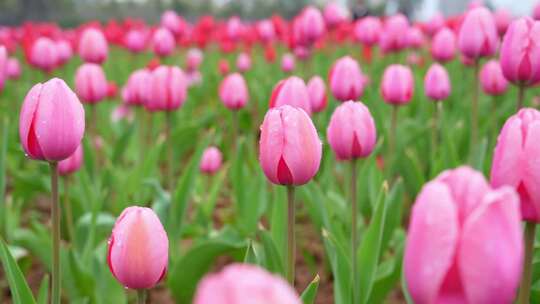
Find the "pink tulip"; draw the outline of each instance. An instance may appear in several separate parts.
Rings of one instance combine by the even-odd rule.
[[[383,27],[381,22],[379,18],[371,16],[367,16],[358,20],[355,24],[354,31],[355,38],[363,44],[368,46],[372,46],[378,43],[381,32]]]
[[[308,182],[317,172],[319,168],[322,152],[322,144],[318,136],[317,131],[310,118],[302,109],[286,105],[270,109],[267,113],[261,126],[261,135],[259,147],[260,156],[259,159],[261,166],[267,178],[274,184],[289,185],[302,185]]]
[[[450,95],[451,89],[451,85],[448,73],[444,67],[437,63],[434,63],[429,69],[426,74],[424,80],[424,88],[426,96],[435,101],[441,101],[446,99]]]
[[[308,59],[311,55],[311,52],[309,48],[308,47],[300,46],[296,46],[293,51],[296,58],[297,58],[304,61]]]
[[[175,41],[174,37],[170,31],[163,27],[156,30],[153,35],[152,40],[153,51],[157,56],[164,57],[171,55],[174,50],[175,45]]]
[[[301,304],[302,302],[294,289],[282,278],[254,265],[244,264],[233,264],[225,267],[221,272],[214,274],[210,274],[202,279],[197,288],[194,299],[194,304],[276,304]]]
[[[443,28],[438,32],[436,33],[432,41],[431,48],[431,54],[433,58],[437,61],[442,62],[447,62],[453,59],[456,53],[456,38],[454,32],[447,28]]]
[[[57,66],[58,62],[58,54],[57,50],[56,45],[52,40],[46,37],[39,37],[34,43],[32,47],[30,57],[30,61],[33,65],[42,70],[46,72],[50,72]]]
[[[295,23],[295,27],[297,25],[300,36],[300,40],[302,45],[311,45],[324,35],[325,31],[325,26],[323,17],[320,11],[316,7],[312,6],[306,6],[303,10]]]
[[[330,89],[335,98],[340,101],[357,100],[363,93],[364,88],[362,80],[362,73],[358,64],[354,59],[349,56],[345,56],[337,60],[330,69],[328,80],[329,78],[329,83]]]
[[[92,28],[87,28],[82,34],[79,43],[78,51],[81,58],[86,62],[94,63],[99,64],[103,63],[107,59],[108,53],[108,45],[104,35],[100,30]]]
[[[292,72],[294,70],[295,66],[295,60],[294,55],[293,55],[289,53],[285,53],[282,57],[281,64],[281,68],[283,72],[288,73]]]
[[[245,53],[240,53],[237,58],[236,66],[237,66],[238,71],[243,72],[241,73],[248,71],[251,67],[251,58],[249,54]]]
[[[423,66],[424,62],[424,58],[417,53],[419,52],[410,52],[407,57],[407,64],[411,66],[415,66],[413,65],[419,66]]]
[[[501,8],[501,9],[496,10],[493,15],[494,17],[498,33],[502,37],[505,33],[512,20],[512,16],[510,11],[506,9]]]
[[[84,108],[75,94],[62,79],[54,78],[44,83],[39,83],[33,86],[26,96],[21,109],[19,123],[19,136],[24,150],[27,156],[33,159],[54,162],[64,160],[73,154],[79,145],[83,136],[85,127],[85,119]]]
[[[466,66],[469,67],[473,67],[475,65],[476,61],[472,58],[470,58],[464,55],[461,55],[460,58],[461,63]]]
[[[307,86],[308,93],[312,111],[316,113],[323,111],[327,107],[327,102],[326,89],[324,81],[321,77],[316,75],[311,78],[308,83]]]
[[[137,70],[130,75],[126,84],[122,91],[122,97],[125,103],[129,105],[143,105],[146,101],[148,96],[148,92],[147,85],[149,84],[151,73],[146,69]]]
[[[436,12],[431,18],[425,25],[426,31],[429,36],[433,36],[443,28],[446,26],[446,22],[444,17],[441,12]]]
[[[136,289],[148,289],[154,287],[166,274],[168,262],[168,237],[156,213],[151,208],[133,206],[125,209],[118,218],[114,226],[109,241],[107,261],[111,272],[120,283],[127,288]]]
[[[16,58],[10,58],[7,60],[6,67],[6,75],[8,79],[17,79],[20,77],[21,73],[21,68],[19,62]],[[2,66],[1,62],[0,66]]]
[[[330,2],[325,6],[324,11],[324,13],[323,13],[326,24],[329,28],[333,28],[342,23],[347,21],[348,17],[348,13],[346,8],[340,5],[335,2]]]
[[[237,41],[241,39],[243,35],[244,31],[244,26],[241,19],[237,16],[233,16],[227,21],[226,28],[227,37],[232,41]]]
[[[414,79],[410,68],[403,65],[395,64],[387,67],[384,72],[381,85],[381,93],[383,98],[387,103],[395,105],[403,105],[409,103],[412,97],[414,88]]]
[[[540,222],[540,190],[539,186],[540,178],[540,148],[537,142],[540,131],[540,112],[531,108],[525,108],[509,118],[505,123],[499,135],[494,154],[493,162],[491,170],[491,184],[496,188],[506,185],[510,186],[517,190],[521,201],[521,211],[523,219],[527,221]]]
[[[483,90],[485,94],[494,96],[501,95],[505,93],[508,87],[508,82],[504,76],[500,65],[498,61],[494,60],[490,60],[483,66],[480,72],[480,83]]]
[[[191,48],[188,52],[186,56],[186,70],[189,71],[193,71],[198,70],[198,69],[201,64],[203,60],[203,54],[201,50],[196,48]]]
[[[414,303],[489,303],[495,304],[512,303],[521,275],[523,256],[523,249],[518,196],[511,188],[507,187],[496,190],[490,188],[482,174],[467,167],[462,167],[452,170],[447,170],[423,187],[414,204],[410,221],[404,259],[404,272],[408,288]]]
[[[9,76],[9,63],[8,54],[6,49],[4,46],[0,46],[0,92],[3,90],[6,78],[10,77]]]
[[[290,105],[294,107],[298,107],[302,109],[309,115],[311,114],[311,106],[308,93],[307,88],[303,80],[296,76],[292,76],[280,81],[274,88],[271,95],[269,105],[270,108],[279,107],[283,105]]]
[[[417,27],[410,27],[407,33],[407,46],[410,48],[418,49],[422,47],[424,43],[425,39],[423,34],[421,30]]]
[[[538,83],[540,79],[540,22],[526,17],[517,20],[511,23],[506,34],[504,36],[500,56],[500,62],[503,73],[506,79],[515,84],[521,86],[529,86]]]
[[[376,129],[374,121],[368,108],[363,103],[359,102],[347,101],[337,107],[332,115],[327,131],[327,135],[328,141],[338,160],[349,160],[366,157],[372,152],[376,142]]]
[[[239,110],[245,106],[249,98],[249,94],[248,90],[247,85],[242,75],[238,73],[234,73],[227,76],[221,83],[219,89],[219,95],[221,100],[226,107],[232,110]]]
[[[108,87],[108,83],[102,67],[100,65],[92,63],[85,63],[77,69],[75,77],[75,85],[77,94],[84,103],[94,104],[104,100],[107,95]]]
[[[258,34],[263,42],[271,42],[275,37],[275,30],[274,25],[271,20],[265,19],[267,20],[261,20],[261,21],[257,23],[257,30]]]
[[[532,15],[533,19],[538,20],[540,20],[540,3],[537,3],[534,7]]]
[[[458,34],[458,46],[462,53],[464,55],[470,58],[477,59],[481,57],[485,57],[495,55],[499,41],[497,30],[494,19],[490,11],[484,7],[477,7],[467,12]]]
[[[175,11],[169,10],[163,13],[161,17],[160,24],[163,28],[165,28],[171,32],[172,33],[177,34],[181,34],[184,30],[185,26],[184,21]]]
[[[160,66],[152,72],[150,78],[148,86],[148,97],[145,106],[150,111],[172,111],[177,109],[182,106],[185,101],[187,94],[187,83],[186,78],[183,72],[180,68],[172,66]]]
[[[396,14],[388,18],[385,23],[383,31],[381,32],[379,44],[382,51],[386,53],[391,52],[398,52],[407,47],[407,34],[409,27],[409,21],[404,15],[400,14]]]
[[[80,168],[82,164],[83,160],[83,150],[82,145],[79,145],[73,154],[66,159],[63,160],[58,163],[58,171],[61,176],[65,176],[77,172]]]
[[[73,50],[71,45],[68,41],[64,40],[59,40],[61,41],[56,42],[57,53],[58,59],[58,64],[61,65],[65,64],[67,62],[72,58],[73,54]]]
[[[221,75],[225,75],[229,73],[229,69],[230,70],[228,61],[227,61],[224,59],[220,59],[219,63],[218,64],[218,69]]]
[[[205,174],[212,175],[218,171],[221,167],[222,163],[222,155],[219,149],[214,146],[212,146],[205,149],[202,156],[200,164],[200,171]]]
[[[124,43],[126,47],[130,52],[134,53],[138,53],[143,52],[146,46],[146,34],[141,30],[135,29],[131,29],[126,35],[124,39]]]
[[[127,120],[125,121],[132,122],[134,119],[134,114],[131,106],[125,103],[123,103],[115,107],[111,113],[111,122],[116,123],[122,120]]]

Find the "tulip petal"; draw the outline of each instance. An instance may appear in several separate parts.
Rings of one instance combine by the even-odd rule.
[[[506,185],[517,187],[522,175],[520,162],[523,146],[522,125],[521,120],[517,117],[511,117],[504,125],[498,139],[494,154],[490,180],[492,186],[496,188]]]
[[[529,124],[523,148],[523,152],[524,154],[522,166],[523,170],[522,182],[524,186],[525,190],[528,195],[528,201],[522,197],[521,204],[524,219],[529,220],[540,221],[540,163],[538,160],[540,156],[540,145],[538,145],[538,138],[540,138],[540,121],[534,120]]]
[[[261,129],[260,146],[260,163],[264,173],[271,182],[279,184],[279,180],[277,176],[277,170],[279,162],[282,156],[284,143],[284,128],[281,117],[281,112],[279,108],[274,109],[270,109],[265,116]]]
[[[26,96],[21,109],[19,123],[19,137],[25,151],[32,159],[43,159],[43,154],[36,137],[34,126],[35,116],[43,86],[40,82],[32,87]]]

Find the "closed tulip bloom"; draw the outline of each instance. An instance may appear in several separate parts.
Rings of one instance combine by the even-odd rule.
[[[328,141],[338,160],[349,160],[366,157],[372,152],[376,142],[376,129],[374,121],[368,108],[362,102],[347,101],[337,107],[331,117],[327,132]]]
[[[462,54],[470,58],[477,59],[481,57],[485,57],[495,55],[498,45],[499,39],[494,19],[490,11],[484,7],[477,7],[467,12],[458,34],[458,46]]]
[[[58,163],[58,171],[61,176],[66,176],[78,171],[80,168],[82,164],[83,160],[83,150],[82,145],[79,145],[73,154],[66,159],[63,160]]]
[[[510,11],[503,8],[496,10],[493,15],[494,17],[498,33],[502,37],[505,33],[512,20],[512,16]]]
[[[102,67],[100,65],[91,63],[85,63],[76,70],[75,81],[76,92],[83,102],[93,104],[100,102],[107,96],[108,88],[108,83]]]
[[[21,73],[21,68],[19,62],[16,58],[10,58],[7,60],[6,67],[6,75],[8,79],[17,79],[20,77]]]
[[[8,78],[9,72],[9,61],[7,51],[5,47],[4,46],[0,46],[0,92],[1,92],[4,86],[6,78]]]
[[[397,52],[407,47],[407,34],[409,27],[409,21],[404,15],[400,14],[396,14],[388,18],[385,22],[384,28],[381,34],[379,43],[382,51],[386,53],[391,52]]]
[[[194,71],[198,70],[198,69],[201,64],[203,60],[203,54],[201,50],[196,48],[191,48],[188,52],[186,58],[186,67],[187,71]]]
[[[536,20],[540,20],[540,3],[537,3],[534,8],[533,10],[532,17]]]
[[[447,62],[453,59],[456,53],[456,39],[455,35],[453,31],[447,28],[443,28],[438,32],[437,32],[433,38],[431,46],[431,54],[433,58],[437,61],[442,62]]]
[[[288,73],[292,72],[294,70],[295,66],[295,60],[294,55],[290,54],[291,53],[287,53],[282,56],[281,64],[281,68],[283,72]]]
[[[407,35],[407,45],[409,48],[413,48],[417,49],[422,47],[424,43],[425,39],[423,34],[421,30],[417,27],[412,27],[408,30]]]
[[[211,175],[217,172],[221,168],[222,162],[222,155],[220,151],[217,147],[212,146],[205,149],[202,156],[200,164],[200,170],[202,173]]]
[[[244,26],[241,19],[237,16],[233,16],[227,21],[226,28],[227,38],[228,38],[232,41],[237,41],[241,39],[243,35],[244,31]]]
[[[425,185],[417,197],[412,210],[404,258],[404,269],[407,285],[414,303],[512,303],[520,278],[522,268],[523,254],[519,206],[519,198],[511,188],[507,187],[496,190],[491,189],[480,172],[467,167],[462,167],[441,173],[436,179]]]
[[[126,47],[129,51],[133,53],[137,53],[141,52],[145,49],[146,45],[146,34],[141,30],[135,29],[131,29],[126,35],[124,39],[124,43]]]
[[[269,105],[270,108],[279,107],[283,105],[290,105],[294,107],[298,107],[302,109],[309,115],[311,114],[311,106],[307,89],[306,85],[302,79],[296,76],[292,76],[280,81],[274,88],[271,95]]]
[[[51,72],[57,66],[58,62],[58,54],[55,42],[50,39],[46,37],[39,37],[34,43],[31,50],[30,58],[30,62],[36,67],[42,70],[47,72]]]
[[[368,46],[372,46],[378,43],[381,31],[382,31],[382,23],[379,18],[371,16],[367,16],[358,20],[355,24],[354,31],[355,38],[363,44]]]
[[[220,59],[219,63],[218,64],[218,69],[221,75],[225,75],[228,74],[230,69],[228,61],[224,59]]]
[[[284,105],[276,108],[270,109],[267,113],[261,126],[261,136],[259,146],[259,160],[262,168],[267,178],[274,184],[287,185],[302,185],[308,182],[317,172],[319,168],[322,152],[322,145],[314,125],[307,113],[300,108],[292,107],[288,105]]]
[[[298,28],[302,44],[308,45],[312,44],[325,34],[325,25],[323,17],[319,9],[313,6],[307,6],[301,13],[297,20],[296,25]]]
[[[444,17],[441,12],[436,12],[431,18],[425,25],[425,29],[427,33],[429,36],[433,36],[443,28],[446,26],[446,22]]]
[[[79,145],[83,136],[85,127],[85,118],[84,109],[76,95],[66,84],[62,79],[54,78],[44,83],[39,83],[32,87],[26,96],[21,109],[19,123],[19,136],[24,150],[29,158],[54,162],[64,160],[73,154]]]
[[[251,67],[251,58],[249,54],[245,53],[240,53],[237,58],[237,62],[236,63],[238,71],[243,72],[244,72],[248,71]]]
[[[269,42],[273,40],[274,40],[276,33],[275,35],[275,30],[274,25],[271,20],[266,19],[261,21],[257,23],[257,30],[258,34],[263,42]]]
[[[330,89],[335,98],[340,101],[357,100],[362,95],[364,87],[362,80],[362,73],[358,64],[354,59],[349,56],[345,56],[337,60],[333,65],[329,73],[329,81]]]
[[[108,55],[108,44],[106,39],[104,35],[100,30],[92,28],[88,28],[83,32],[79,42],[78,51],[80,57],[86,62],[94,63],[99,64],[103,63],[106,59]]]
[[[125,121],[132,122],[134,119],[134,114],[131,106],[125,103],[122,103],[115,107],[111,113],[110,118],[111,122],[116,123],[122,120],[127,120]]]
[[[335,27],[340,24],[347,21],[348,17],[348,12],[346,8],[340,5],[335,2],[330,2],[325,6],[323,14],[326,24],[329,28],[331,28]]]
[[[384,72],[381,85],[381,93],[383,98],[387,103],[397,105],[403,105],[410,102],[413,94],[414,86],[414,79],[410,68],[403,65],[395,64],[387,67]]]
[[[68,41],[64,40],[59,40],[61,41],[56,42],[56,46],[58,59],[58,64],[62,65],[63,64],[67,62],[72,58],[73,54],[73,49],[71,45]]]
[[[232,264],[224,268],[221,272],[214,274],[210,274],[202,279],[197,288],[194,299],[194,304],[251,304],[255,303],[260,304],[301,304],[302,302],[296,292],[284,279],[265,270],[257,266],[248,264]]]
[[[504,76],[500,65],[498,61],[494,60],[490,60],[483,66],[480,72],[480,82],[482,89],[485,94],[495,96],[504,94],[507,90],[508,86],[508,82]]]
[[[521,213],[524,220],[540,223],[540,189],[538,185],[540,184],[540,148],[537,142],[540,135],[540,112],[531,108],[525,108],[509,118],[505,123],[499,135],[495,149],[493,162],[491,170],[491,184],[496,188],[506,185],[510,186],[517,190],[521,200]]]
[[[524,86],[529,86],[540,82],[540,22],[526,17],[517,20],[511,23],[506,34],[504,36],[501,48],[500,61],[503,73],[507,80],[517,85]]]
[[[221,100],[226,107],[232,110],[238,110],[242,108],[246,105],[249,98],[249,94],[248,90],[247,85],[242,75],[238,73],[234,73],[227,76],[221,83],[219,89],[219,95]]]
[[[131,105],[142,105],[145,103],[148,93],[147,85],[149,84],[150,78],[151,73],[146,69],[141,69],[132,73],[129,77],[127,83],[122,91],[122,97],[125,103]]]
[[[148,97],[145,104],[147,109],[151,111],[172,111],[177,109],[182,106],[185,101],[187,93],[187,83],[186,78],[183,72],[180,68],[172,66],[160,66],[152,72],[148,86]]]
[[[153,35],[152,40],[152,44],[153,50],[155,54],[161,57],[165,57],[171,55],[174,50],[175,44],[175,40],[173,34],[167,29],[162,27],[156,30]]]
[[[441,101],[446,99],[450,95],[451,89],[451,85],[450,81],[449,76],[446,69],[441,65],[435,62],[429,69],[426,74],[424,80],[424,87],[425,93],[427,97],[434,101]]]
[[[168,30],[172,33],[177,34],[181,34],[184,29],[184,22],[180,16],[174,11],[170,10],[167,10],[162,14],[160,22],[160,25]]]
[[[308,93],[312,111],[316,113],[322,111],[326,108],[327,104],[326,87],[324,81],[321,77],[316,75],[311,78],[308,83],[307,86]]]
[[[152,209],[144,207],[133,206],[125,209],[117,219],[112,231],[109,241],[107,261],[112,274],[124,287],[134,289],[148,289],[154,287],[166,274],[168,262],[168,237],[157,215]]]

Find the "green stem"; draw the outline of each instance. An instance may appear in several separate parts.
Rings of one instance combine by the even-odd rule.
[[[474,64],[474,81],[473,96],[471,114],[471,127],[472,131],[471,142],[471,146],[477,143],[478,133],[478,110],[479,88],[479,81],[478,77],[479,63],[477,59]]]
[[[60,302],[60,254],[60,209],[58,197],[58,177],[57,162],[50,162],[51,178],[52,202],[51,214],[52,220],[53,247],[52,250],[52,273],[51,277],[52,281],[52,298],[51,304],[59,304]]]
[[[525,86],[520,85],[519,87],[518,85],[518,93],[517,108],[518,112],[523,106],[524,102],[525,88],[526,90]]]
[[[73,216],[71,203],[69,199],[69,176],[64,177],[64,208],[66,216],[69,239],[70,240],[73,245],[75,241],[74,225],[73,222]]]
[[[387,166],[386,170],[388,177],[391,177],[392,173],[393,161],[396,157],[395,158],[396,146],[396,134],[398,115],[398,106],[392,106],[391,121],[391,123],[389,133],[389,148],[387,158]]]
[[[525,256],[524,265],[521,283],[518,299],[517,303],[522,304],[529,304],[530,291],[532,283],[532,262],[534,255],[534,244],[536,228],[536,223],[532,222],[526,222],[525,225],[524,237],[525,239]]]
[[[352,302],[353,304],[357,303],[358,295],[357,296],[358,276],[358,272],[356,260],[356,251],[358,242],[357,231],[357,166],[357,162],[355,158],[351,162],[351,241],[351,262],[353,275],[352,288]]]
[[[432,161],[434,161],[436,157],[437,147],[439,143],[439,140],[440,118],[442,110],[442,105],[441,101],[436,101],[435,103],[434,101],[435,108],[433,112],[433,119],[431,137],[431,143]]]
[[[287,238],[288,242],[287,253],[288,251],[287,260],[287,278],[289,283],[294,287],[295,271],[295,224],[295,209],[294,192],[295,188],[291,185],[292,186],[287,186],[288,208],[288,217]]]
[[[145,289],[140,289],[138,290],[137,291],[137,303],[140,304],[146,304],[147,290]]]
[[[233,151],[236,151],[238,135],[238,115],[237,110],[233,110],[232,113],[232,132],[233,130],[232,139],[232,144],[234,147]]]
[[[174,174],[173,165],[173,147],[171,135],[172,121],[172,112],[167,110],[166,115],[166,135],[167,157],[167,163],[166,167],[167,173],[167,184],[168,189],[172,195],[174,185],[173,178]]]

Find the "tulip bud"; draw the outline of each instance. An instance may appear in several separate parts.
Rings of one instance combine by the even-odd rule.
[[[439,64],[434,63],[429,69],[426,74],[424,81],[424,88],[426,96],[435,101],[441,101],[446,99],[450,95],[451,87],[449,76],[445,68]]]
[[[387,103],[397,105],[403,105],[410,102],[413,94],[414,86],[414,81],[412,73],[409,67],[397,64],[394,64],[387,67],[384,72],[381,85],[381,93],[383,98]]]
[[[500,65],[498,61],[494,60],[490,60],[483,66],[480,72],[480,83],[483,90],[485,94],[494,96],[501,95],[505,93],[508,87],[508,82],[504,76]]]
[[[493,15],[494,17],[498,33],[502,37],[505,33],[512,20],[512,17],[511,12],[505,9],[501,8],[501,9],[496,10]]]
[[[229,73],[229,69],[230,70],[228,61],[227,61],[224,59],[220,59],[219,63],[218,64],[218,68],[221,75],[225,75]]]
[[[523,256],[523,240],[521,234],[519,199],[513,190],[507,187],[492,191],[481,173],[467,167],[444,171],[435,179],[424,186],[417,197],[413,207],[409,226],[404,258],[404,272],[410,295],[415,303],[512,303],[521,275]]]
[[[380,35],[382,30],[382,24],[379,18],[371,16],[367,16],[358,20],[355,24],[354,31],[355,38],[362,43],[367,46],[372,46],[376,44],[379,40]]]
[[[453,59],[455,55],[456,51],[456,40],[455,35],[450,29],[446,28],[442,28],[434,37],[431,46],[431,54],[433,58],[437,61],[442,62],[447,62]]]
[[[263,42],[271,42],[275,37],[275,29],[273,24],[272,21],[268,20],[263,20],[257,23],[257,30],[258,34]]]
[[[26,154],[33,159],[55,162],[63,160],[72,155],[79,145],[83,136],[85,127],[84,108],[75,94],[62,79],[54,78],[42,84],[39,83],[32,87],[26,96],[21,109],[19,124],[19,134],[21,142]]]
[[[177,34],[181,34],[184,30],[185,26],[184,21],[176,12],[171,10],[168,10],[163,13],[161,17],[160,24],[163,28],[165,28],[172,33]]]
[[[321,77],[317,76],[313,76],[309,81],[307,85],[307,88],[310,102],[312,111],[316,113],[322,111],[326,108],[327,104],[327,100],[325,83]]]
[[[540,21],[534,21],[528,18],[522,18],[511,23],[506,34],[504,35],[503,42],[501,47],[500,62],[504,76],[509,81],[520,86],[529,86],[538,83],[540,80],[540,25]]]
[[[271,95],[269,105],[270,108],[278,107],[284,105],[290,105],[294,107],[298,107],[303,109],[309,116],[311,113],[311,106],[308,93],[307,88],[304,82],[301,78],[294,76],[290,77],[280,81],[274,88]]]
[[[376,129],[374,121],[368,108],[363,103],[359,102],[347,101],[337,107],[332,115],[327,131],[327,135],[328,141],[338,160],[349,160],[366,157],[371,153],[376,143]]]
[[[237,58],[237,62],[236,63],[238,71],[243,72],[241,73],[248,71],[251,67],[251,59],[248,53],[240,53]]]
[[[58,163],[58,171],[61,176],[66,176],[78,171],[80,168],[82,164],[83,160],[83,150],[82,145],[79,145],[73,154],[66,159],[63,160]]]
[[[188,51],[186,58],[186,67],[187,71],[194,71],[198,70],[199,67],[203,60],[203,54],[201,50],[196,48],[193,48]]]
[[[19,62],[16,58],[11,58],[7,60],[6,67],[6,75],[8,79],[12,79],[14,80],[19,78],[21,74],[21,68]],[[1,62],[0,65],[1,67]],[[1,89],[1,84],[0,87]]]
[[[381,33],[379,44],[382,51],[386,53],[391,52],[397,52],[403,50],[407,45],[407,34],[409,27],[409,21],[404,15],[400,14],[396,14],[388,18],[385,23],[383,31]]]
[[[364,88],[362,78],[362,73],[357,62],[348,55],[337,60],[333,65],[329,73],[329,78],[328,76],[331,91],[335,98],[340,101],[357,100],[363,93]]]
[[[168,237],[158,217],[152,209],[143,207],[132,206],[125,209],[116,221],[109,240],[108,253],[107,261],[111,272],[120,283],[127,288],[136,289],[148,289],[153,287],[166,275],[168,260]]]
[[[88,28],[83,32],[79,42],[78,52],[80,57],[86,62],[99,64],[103,63],[106,59],[108,55],[108,45],[104,35],[100,30],[92,28]]]
[[[133,53],[137,53],[141,52],[145,49],[146,45],[146,37],[145,33],[141,30],[134,29],[129,31],[126,35],[124,39],[124,43],[126,47],[129,51]]]
[[[417,49],[422,47],[424,43],[424,36],[421,30],[417,27],[412,27],[408,30],[407,35],[407,47]]]
[[[540,20],[540,3],[537,3],[534,8],[533,11],[532,15],[533,19],[538,20]]]
[[[506,185],[510,186],[517,190],[521,201],[521,213],[524,220],[540,223],[540,192],[538,186],[540,183],[540,177],[536,174],[540,169],[540,147],[537,143],[540,133],[540,112],[531,108],[525,108],[509,118],[505,123],[499,135],[495,149],[491,172],[491,184],[496,188]]]
[[[295,67],[295,60],[293,55],[289,53],[287,53],[282,56],[281,67],[282,71],[286,73],[289,73],[293,71]]]
[[[322,36],[324,35],[325,30],[325,26],[323,17],[320,11],[316,7],[312,6],[306,6],[297,18],[297,19],[294,25],[297,29],[298,36],[297,39],[300,45],[312,45],[316,41]]]
[[[251,304],[255,303],[260,304],[301,304],[302,302],[294,289],[290,286],[281,277],[272,274],[257,266],[246,264],[233,264],[225,267],[221,272],[214,274],[210,274],[202,279],[197,288],[194,299],[194,304]]]
[[[202,156],[200,164],[200,171],[205,174],[211,175],[217,172],[221,168],[222,162],[222,155],[220,151],[217,147],[212,146],[205,149]]]
[[[5,80],[9,75],[10,71],[9,62],[7,51],[5,47],[4,46],[0,46],[0,92],[1,92],[4,86]]]
[[[58,62],[58,55],[56,45],[52,40],[46,37],[39,37],[34,43],[31,50],[30,59],[31,64],[40,69],[46,72],[50,72],[57,66]]]
[[[495,55],[498,45],[499,40],[494,19],[490,11],[484,7],[477,7],[468,11],[462,24],[458,36],[458,45],[463,55],[473,59]]]
[[[103,100],[107,95],[108,87],[108,83],[102,68],[100,65],[92,63],[85,63],[77,69],[75,77],[75,85],[77,93],[84,103],[94,104]]]
[[[260,155],[259,160],[262,168],[267,178],[274,184],[287,185],[302,185],[308,182],[317,173],[320,163],[322,151],[322,145],[314,125],[309,116],[302,109],[285,105],[276,108],[270,109],[267,113],[261,126],[261,136],[259,146]]]
[[[158,28],[154,33],[152,39],[153,50],[156,55],[161,57],[165,57],[171,55],[174,50],[175,45],[175,41],[174,37],[168,29],[164,28]]]
[[[233,74],[229,75],[221,82],[219,89],[219,95],[221,100],[226,107],[232,110],[238,110],[244,107],[249,99],[249,95],[247,85],[242,75],[238,73]]]
[[[67,41],[63,40],[56,42],[57,56],[57,60],[59,65],[63,65],[71,59],[73,55],[73,50],[71,44]]]
[[[436,12],[426,24],[426,31],[429,36],[433,36],[443,28],[445,27],[446,23],[444,16],[440,12]]]
[[[145,105],[148,110],[153,111],[172,111],[177,109],[182,106],[185,101],[187,93],[187,83],[186,78],[183,72],[180,68],[172,66],[160,66],[152,72],[148,86],[148,97]]]
[[[333,28],[342,23],[347,21],[348,17],[348,12],[346,8],[340,5],[335,2],[330,2],[325,6],[323,14],[327,27],[332,28]]]
[[[151,74],[147,69],[141,69],[132,73],[129,77],[127,83],[122,91],[122,97],[125,103],[132,105],[142,105],[145,103],[147,95],[147,86],[149,82]]]
[[[114,109],[111,113],[111,122],[116,123],[124,119],[128,121],[128,122],[132,122],[134,118],[134,114],[130,105],[123,103],[114,108]]]

